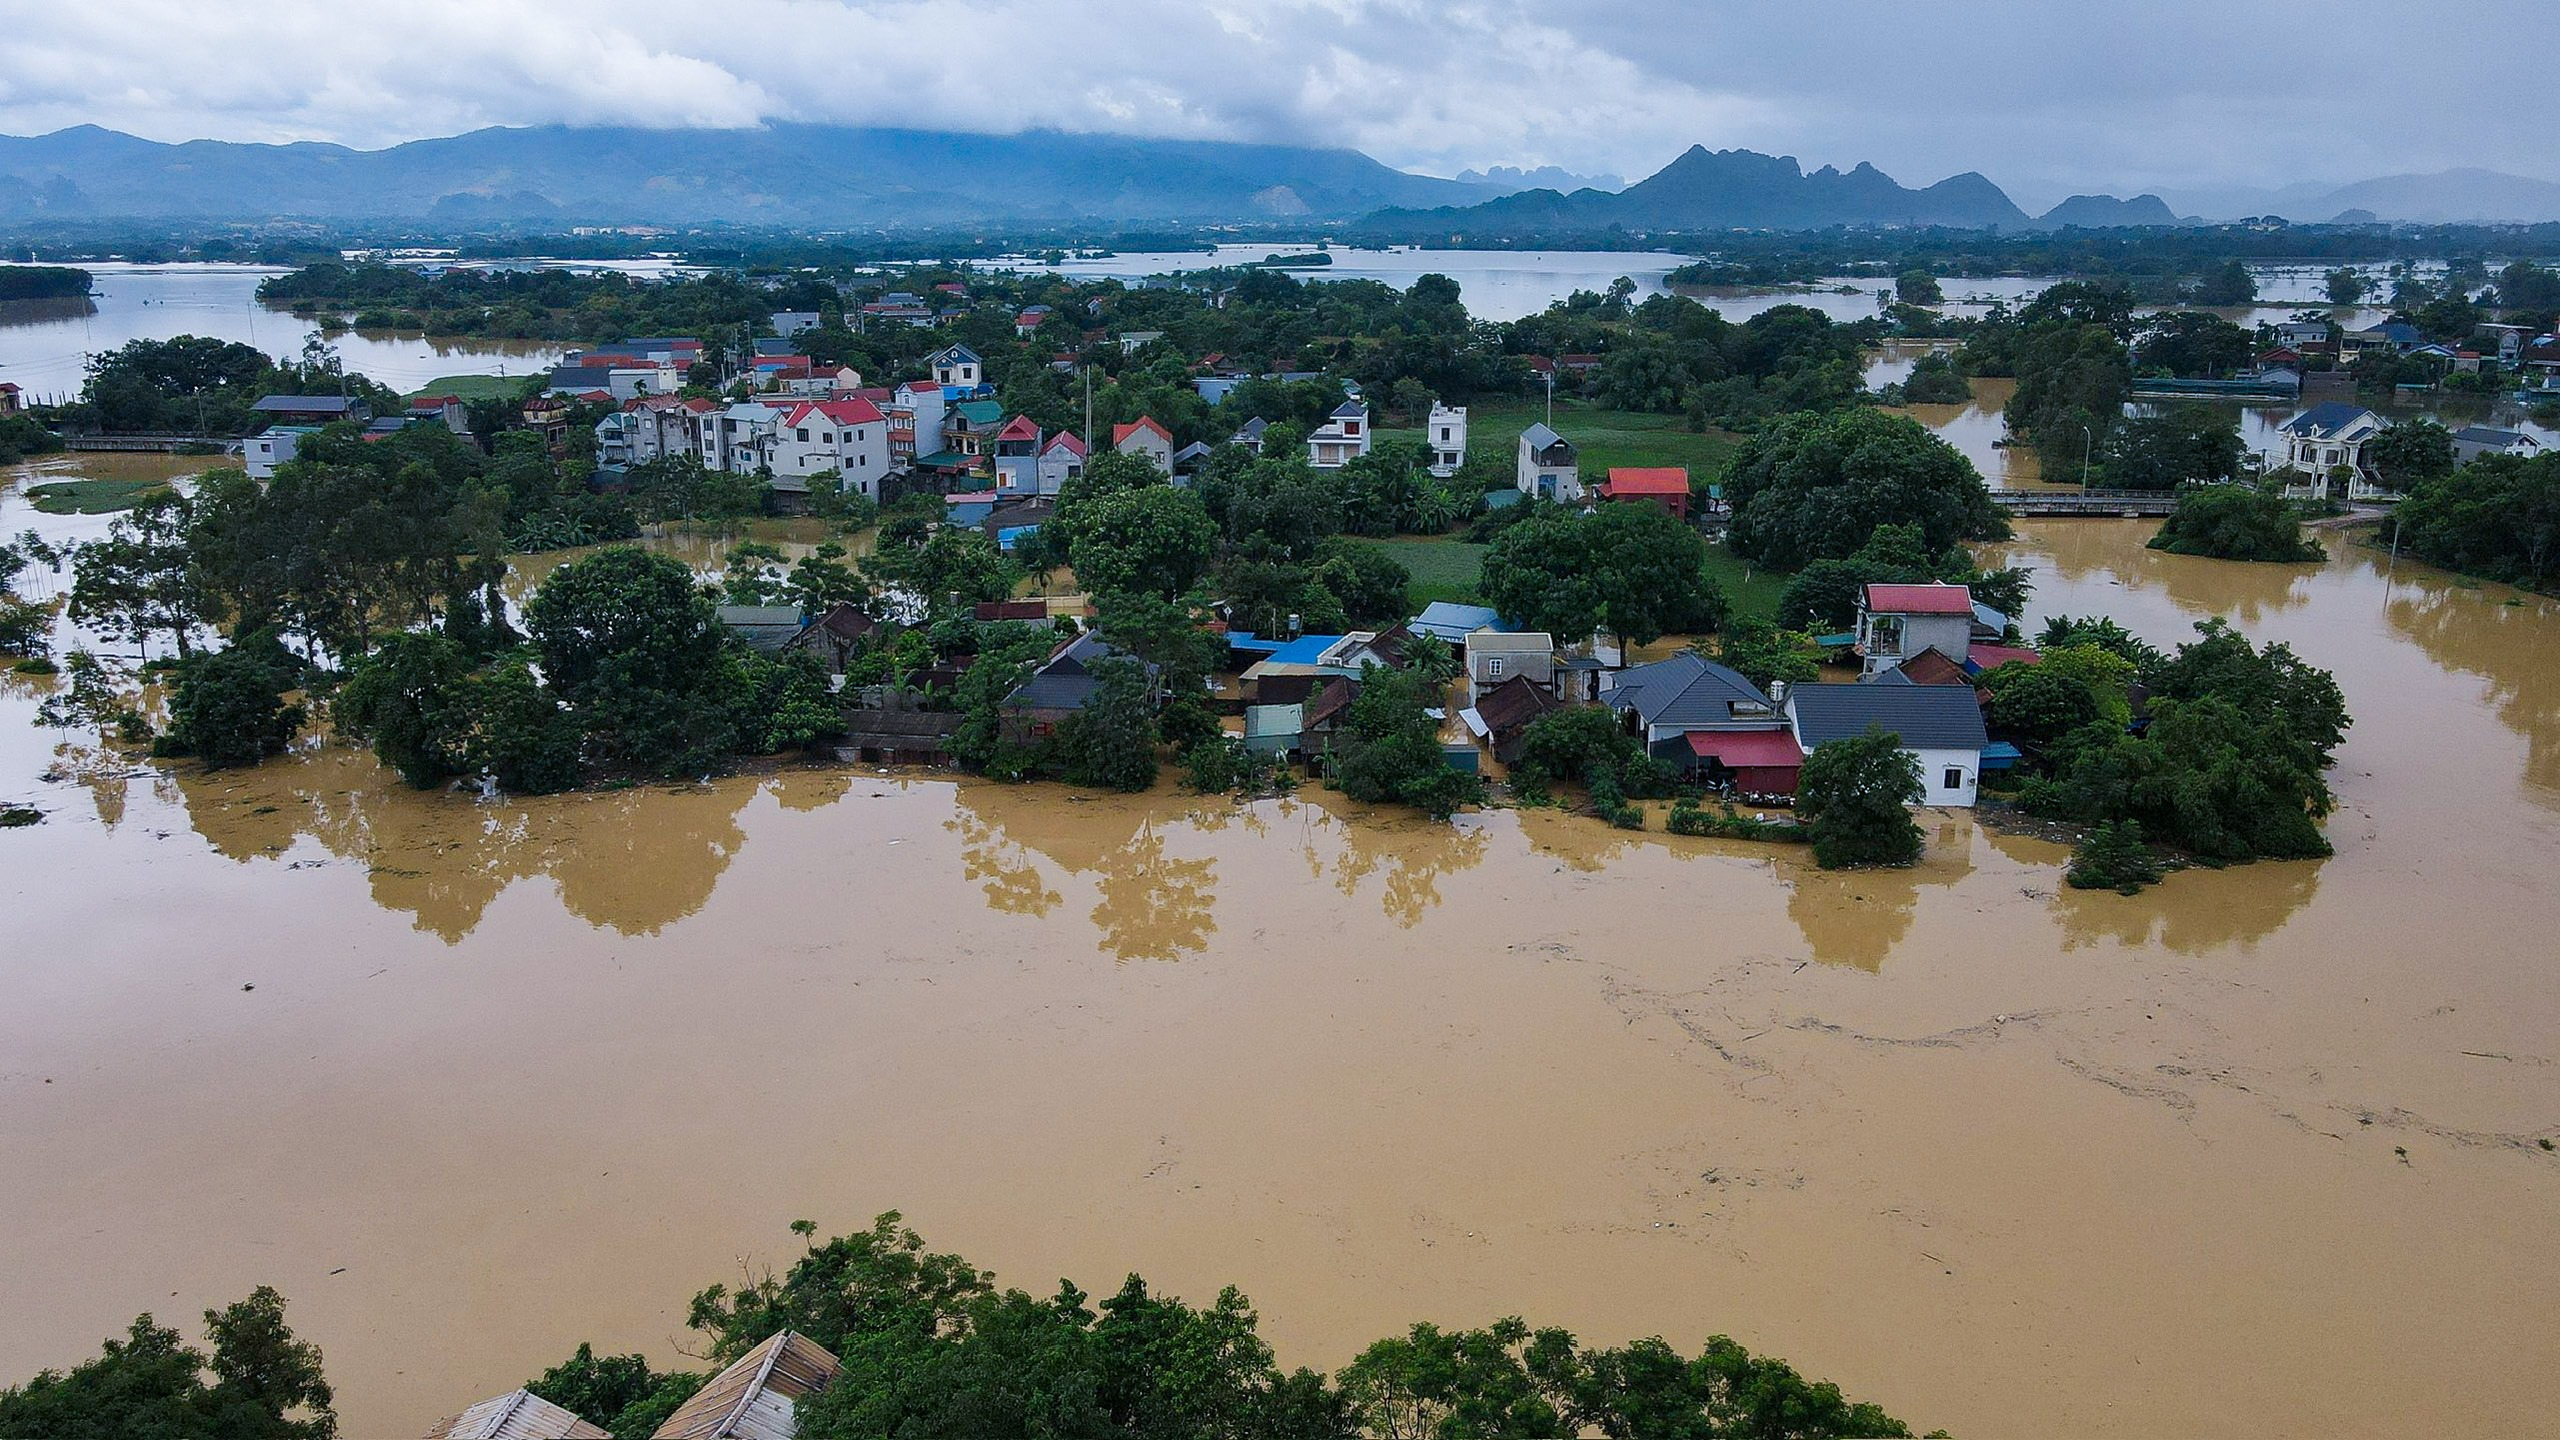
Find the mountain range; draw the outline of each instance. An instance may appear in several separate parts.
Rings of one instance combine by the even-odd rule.
[[[2302,223],[2328,222],[2359,211],[2353,218],[2418,223],[2560,221],[2560,183],[2475,168],[2459,168],[2428,174],[2393,175],[2342,185],[2303,183],[2276,189],[2236,189],[2169,193],[2165,198],[2179,210],[2215,221],[2271,215]]]
[[[441,219],[812,226],[922,225],[990,221],[1220,221],[1352,216],[1387,206],[1468,203],[1502,193],[1500,188],[1403,173],[1353,150],[1028,131],[1009,135],[776,124],[755,129],[493,128],[366,152],[332,144],[158,143],[88,125],[30,138],[0,137],[0,218]]]
[[[156,142],[88,125],[34,137],[0,136],[0,222],[44,219],[413,221],[477,229],[533,224],[755,225],[813,229],[1018,224],[1296,222],[1348,226],[1367,236],[1511,235],[1608,230],[1798,229],[1864,225],[2035,228],[2176,225],[2181,215],[2432,221],[2560,219],[2560,184],[2476,169],[2386,177],[2352,185],[2134,196],[2074,195],[2041,216],[2029,216],[1995,183],[1973,171],[1911,189],[1869,164],[1805,171],[1795,158],[1696,146],[1636,184],[1548,168],[1495,167],[1446,179],[1395,170],[1355,150],[1036,131],[1005,135],[774,123],[754,129],[493,128],[368,151],[322,143]]]

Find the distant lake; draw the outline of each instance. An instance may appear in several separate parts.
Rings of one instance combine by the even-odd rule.
[[[1304,280],[1375,280],[1402,290],[1424,274],[1444,274],[1458,282],[1462,303],[1476,320],[1510,321],[1538,313],[1577,290],[1604,291],[1620,275],[1636,282],[1638,299],[1665,292],[1667,273],[1695,257],[1667,252],[1470,250],[1429,250],[1406,246],[1381,249],[1264,243],[1219,245],[1214,251],[1134,252],[1045,264],[1033,256],[1012,256],[974,263],[987,269],[1048,270],[1071,277],[1133,279],[1256,262],[1270,256],[1307,254],[1321,248],[1332,257],[1331,265],[1285,272]]]
[[[0,380],[15,381],[32,397],[49,402],[74,397],[84,383],[86,359],[138,339],[167,339],[184,334],[251,344],[280,359],[296,358],[316,326],[288,312],[259,304],[254,295],[259,282],[283,269],[245,265],[96,263],[84,266],[97,278],[91,301],[35,301],[0,305]],[[551,366],[563,351],[553,342],[434,338],[411,332],[342,332],[332,343],[347,369],[404,391],[451,374],[525,374]]]

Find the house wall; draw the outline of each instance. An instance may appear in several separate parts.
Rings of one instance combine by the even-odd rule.
[[[1926,791],[1922,803],[1929,806],[1970,807],[1975,804],[1980,765],[1980,751],[1965,749],[1905,750],[1919,759],[1922,780]],[[1960,783],[1950,786],[1945,783],[1951,770],[1957,774]]]
[[[1935,649],[1961,665],[1970,649],[1972,620],[1970,616],[1910,615],[1891,617],[1867,616],[1869,638],[1865,655],[1864,674],[1873,675],[1893,670],[1925,649]],[[1872,637],[1874,620],[1897,617],[1903,622],[1900,650],[1890,654],[1880,653]]]
[[[1170,476],[1172,469],[1172,448],[1165,439],[1151,431],[1142,430],[1133,434],[1114,448],[1120,453],[1143,455],[1163,473]]]

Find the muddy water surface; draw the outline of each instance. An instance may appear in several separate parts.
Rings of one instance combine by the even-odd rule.
[[[816,770],[515,803],[403,792],[364,757],[327,744],[245,775],[163,771],[30,729],[31,683],[0,692],[0,798],[36,801],[47,823],[0,834],[0,1375],[76,1360],[140,1308],[180,1317],[273,1282],[326,1353],[351,1435],[399,1434],[521,1380],[584,1339],[673,1361],[690,1293],[788,1251],[791,1218],[843,1229],[888,1206],[1017,1285],[1109,1284],[1130,1268],[1191,1297],[1242,1284],[1286,1362],[1331,1365],[1415,1317],[1469,1324],[1516,1312],[1602,1340],[1733,1332],[1929,1426],[1968,1435],[2552,1432],[2546,1379],[2560,1363],[2560,1155],[2559,977],[2560,613],[2338,548],[2327,565],[2247,568],[2148,553],[2137,523],[2029,523],[2008,555],[2037,570],[2036,614],[2106,611],[2163,644],[2216,613],[2337,669],[2358,720],[2339,767],[2335,860],[2183,874],[2136,898],[2064,891],[2055,847],[1932,813],[1926,861],[1907,874],[1823,875],[1786,850],[1607,831],[1569,816],[1496,812],[1437,827],[1310,798],[1244,806]]]

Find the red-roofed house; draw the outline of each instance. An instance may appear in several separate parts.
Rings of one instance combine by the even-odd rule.
[[[1173,444],[1169,431],[1150,417],[1143,417],[1130,424],[1115,425],[1113,431],[1113,448],[1116,453],[1141,455],[1149,459],[1165,476],[1172,474]]]
[[[1960,663],[1969,655],[1975,616],[1969,589],[1962,585],[1934,584],[1869,584],[1861,590],[1857,620],[1857,652],[1863,659],[1863,673],[1870,678],[1893,670],[1925,651],[1932,650]]]
[[[1043,436],[1040,426],[1027,415],[1015,415],[997,432],[991,443],[992,460],[998,479],[998,489],[1001,494],[1014,497],[1039,494],[1037,470],[1039,453]]]
[[[833,470],[846,490],[878,499],[880,479],[890,468],[887,418],[878,406],[868,399],[856,396],[820,401],[804,401],[786,407],[777,424],[772,463],[777,495],[806,494],[808,478]]]
[[[1687,517],[1691,493],[1689,473],[1685,466],[1665,467],[1612,467],[1596,492],[1602,500],[1656,504],[1675,517]]]
[[[17,414],[21,408],[22,391],[15,382],[0,382],[0,415]]]
[[[1039,493],[1051,496],[1059,494],[1067,482],[1081,474],[1087,454],[1086,446],[1080,437],[1070,432],[1061,432],[1050,437],[1041,449],[1036,468]]]

